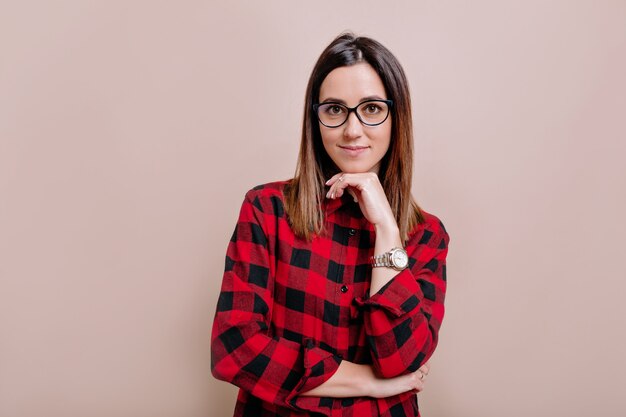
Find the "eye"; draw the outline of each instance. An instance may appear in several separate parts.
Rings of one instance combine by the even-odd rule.
[[[339,105],[335,104],[331,104],[326,106],[325,106],[324,110],[327,114],[335,116],[336,115],[341,115],[344,111],[343,107]]]
[[[383,110],[381,106],[379,104],[375,103],[367,103],[364,107],[364,113],[372,115],[373,114],[375,114],[379,113]]]

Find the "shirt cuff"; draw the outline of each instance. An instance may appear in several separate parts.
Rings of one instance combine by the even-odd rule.
[[[410,312],[416,308],[420,302],[423,296],[422,289],[409,269],[404,269],[383,286],[378,292],[370,296],[358,297],[353,300],[358,306],[366,308],[371,307],[376,307],[381,308],[393,316],[398,317]]]
[[[337,370],[342,360],[340,357],[317,346],[314,340],[310,339],[306,339],[304,343],[304,373],[300,382],[292,392],[286,397],[286,402],[296,409],[301,410],[313,411],[329,415],[332,407],[332,402],[329,403],[326,398],[311,396],[301,396],[300,394],[311,390],[317,387],[329,379]]]

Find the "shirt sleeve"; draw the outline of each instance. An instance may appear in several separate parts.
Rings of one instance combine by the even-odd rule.
[[[225,270],[212,330],[211,343],[211,373],[217,378],[231,383],[267,402],[292,409],[312,411],[326,414],[328,410],[319,397],[298,396],[320,385],[332,376],[339,366],[341,359],[319,347],[311,338],[300,343],[271,335],[271,325],[275,264],[269,242],[271,236],[276,236],[277,217],[271,213],[271,207],[263,211],[264,203],[256,190],[247,192],[236,227],[227,249]]]
[[[355,299],[355,303],[363,310],[365,329],[375,369],[380,376],[389,378],[415,371],[432,356],[438,342],[438,334],[444,315],[444,300],[446,288],[446,259],[448,248],[449,236],[441,222],[437,219],[437,227],[432,230],[428,228],[414,234],[407,243],[406,249],[409,256],[409,267],[401,271],[375,294]]]

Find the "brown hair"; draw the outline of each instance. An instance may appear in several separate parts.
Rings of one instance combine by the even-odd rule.
[[[388,151],[382,159],[378,175],[399,227],[401,239],[406,242],[410,231],[418,224],[424,221],[422,211],[411,196],[413,149],[412,119],[408,84],[403,70],[395,56],[379,42],[367,37],[357,37],[351,33],[344,33],[333,40],[321,54],[313,69],[306,91],[300,150],[294,178],[285,186],[285,208],[290,220],[291,226],[297,236],[310,240],[312,233],[320,233],[323,228],[323,213],[321,209],[321,202],[325,195],[325,181],[338,172],[336,167],[323,147],[318,120],[311,106],[318,102],[321,84],[328,74],[336,68],[365,62],[372,66],[381,79],[387,94],[387,98],[393,100],[391,141]]]

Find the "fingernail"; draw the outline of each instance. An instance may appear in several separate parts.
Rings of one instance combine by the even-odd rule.
[[[330,179],[326,181],[325,183],[327,186],[330,181]]]

